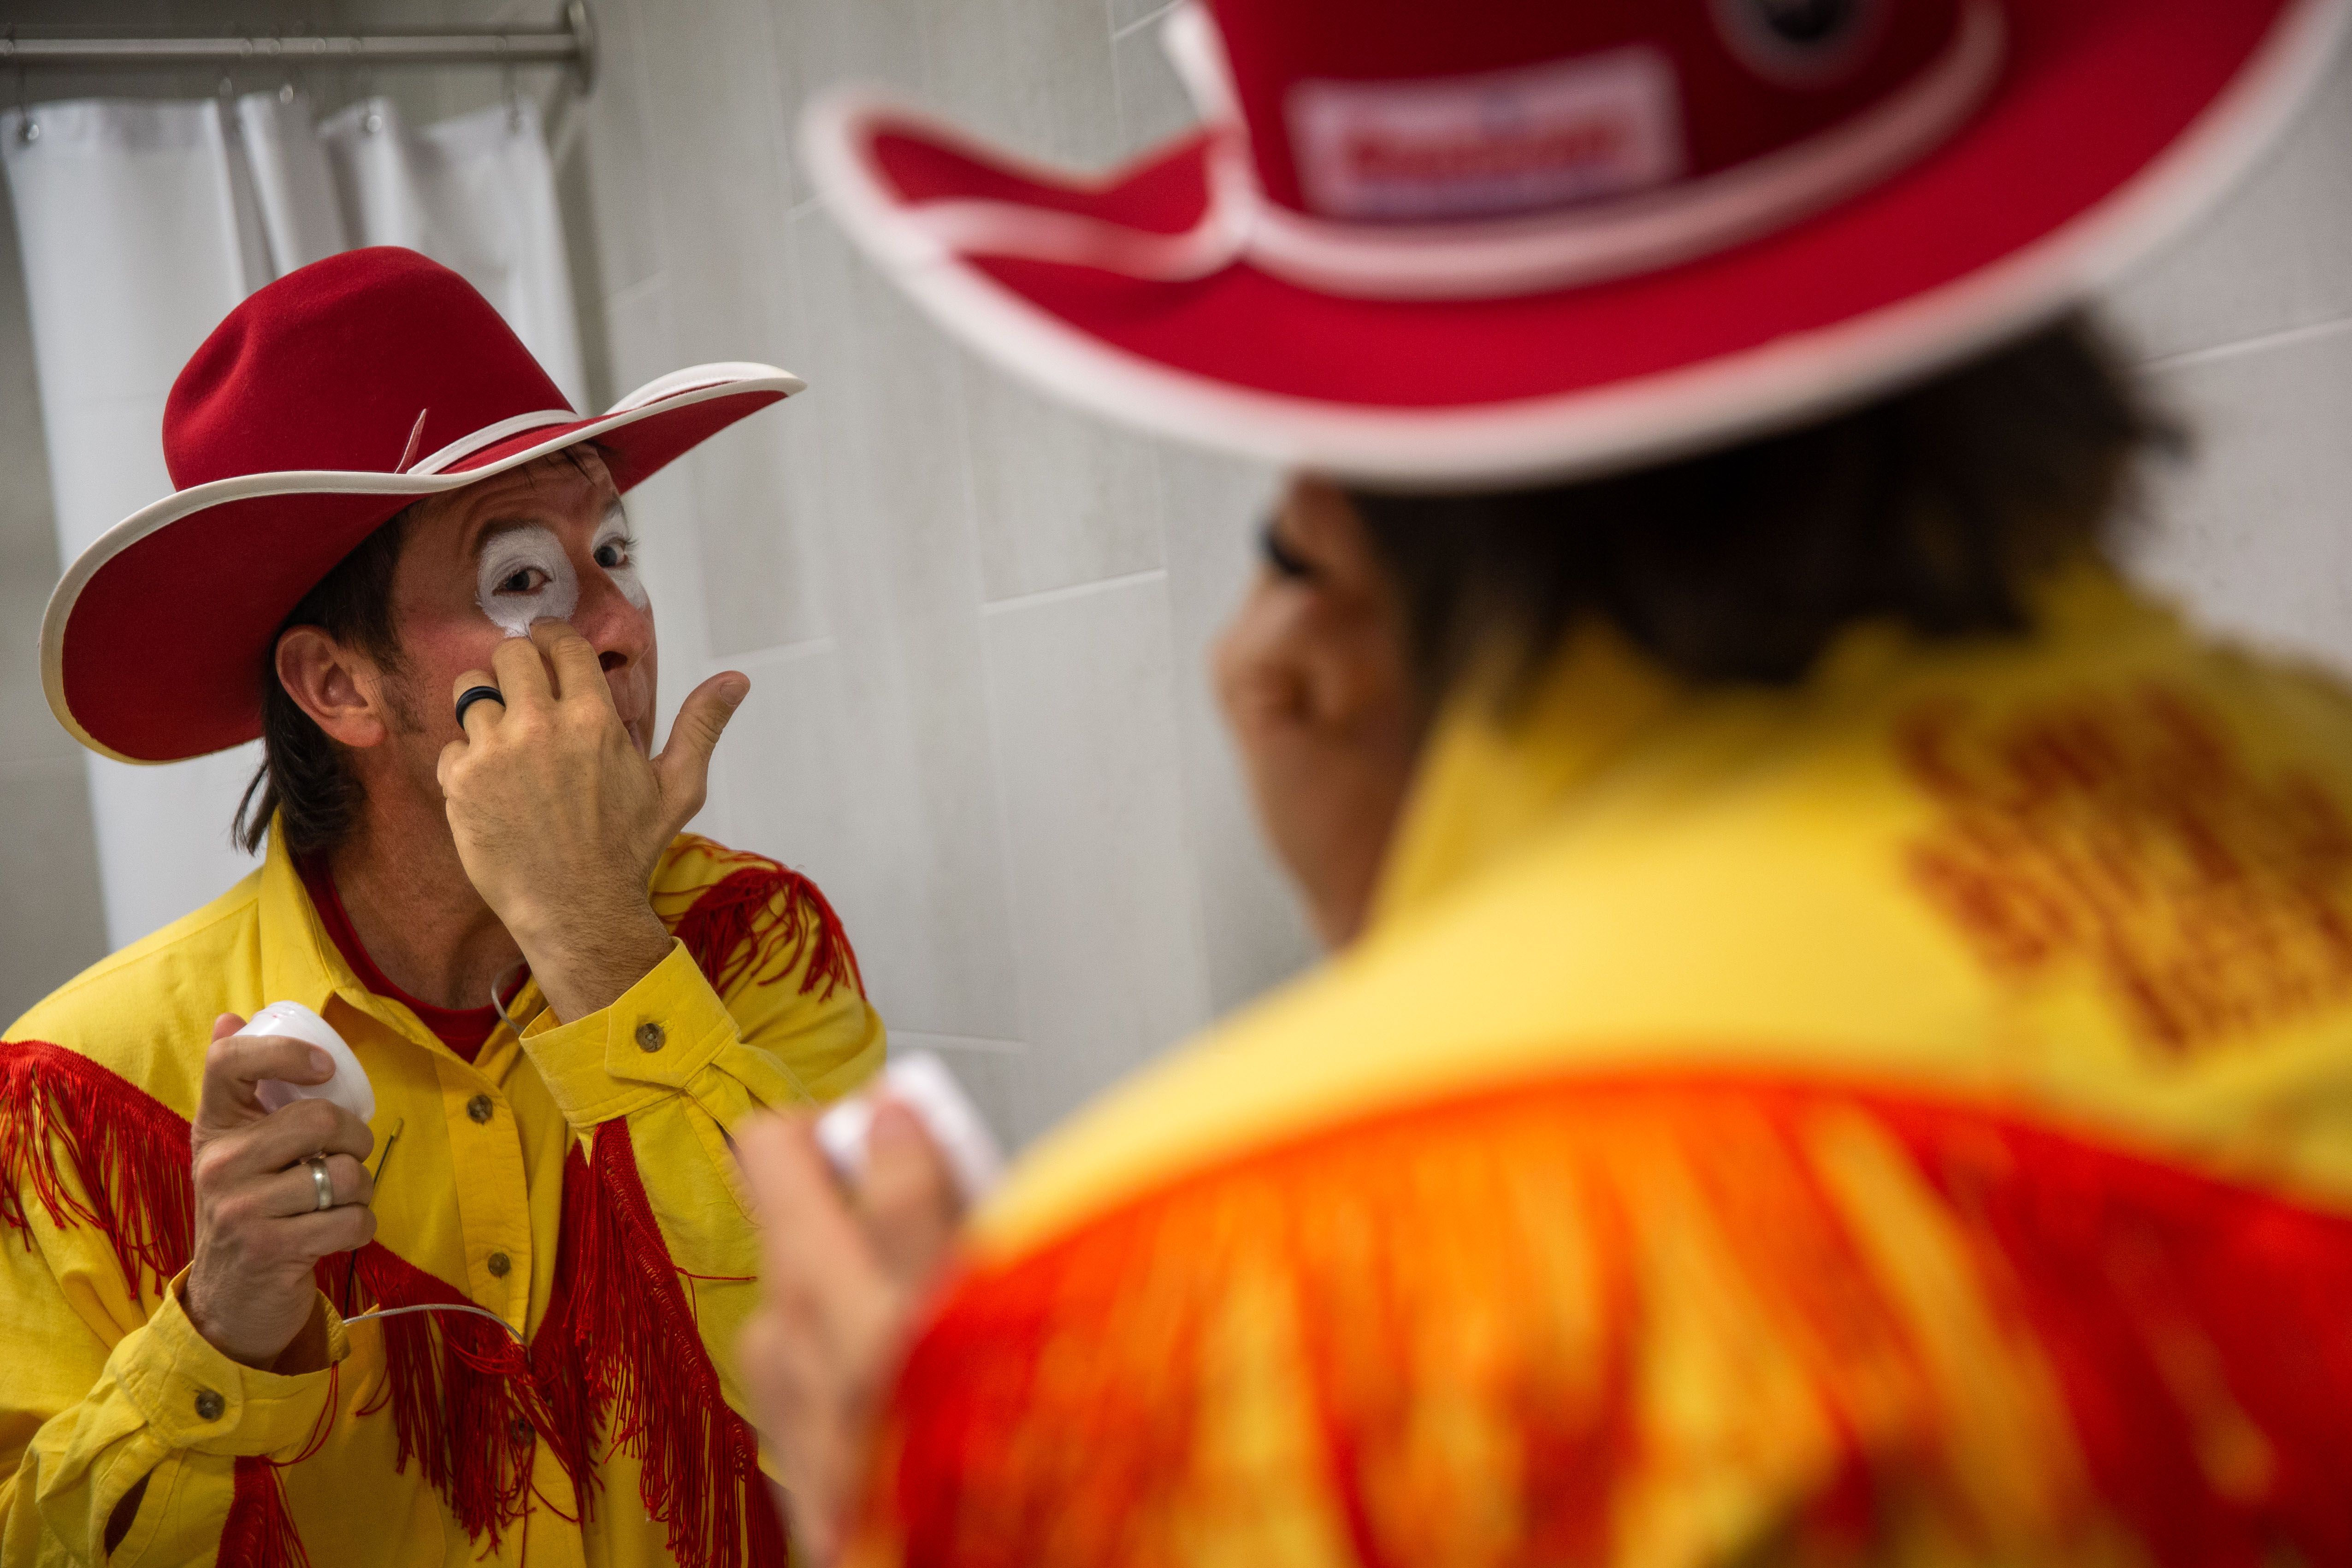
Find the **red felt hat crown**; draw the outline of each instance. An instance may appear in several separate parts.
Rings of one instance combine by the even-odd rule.
[[[602,416],[580,416],[488,302],[457,274],[409,249],[377,247],[342,253],[289,273],[243,300],[196,351],[167,397],[162,439],[175,492],[117,525],[72,563],[50,599],[42,631],[44,684],[54,713],[86,745],[123,761],[168,763],[254,739],[275,634],[303,596],[367,535],[418,499],[452,490],[585,440],[599,442],[616,486],[625,491],[726,426],[803,387],[799,378],[770,365],[734,362],[689,367],[637,389]]]
[[[401,471],[458,440],[517,419],[545,415],[552,424],[577,420],[566,399],[493,307],[459,275],[413,250],[379,247],[346,252],[296,271],[257,291],[226,317],[194,354],[173,384],[163,414],[163,444],[173,483],[180,491],[229,478],[277,471]]]
[[[1484,485],[1572,475],[1735,437],[1876,393],[2052,318],[2181,226],[2246,165],[2320,76],[2352,6],[2336,0],[1505,0],[1440,8],[1418,0],[1189,0],[1165,24],[1165,41],[1202,116],[1200,128],[1101,179],[1015,159],[881,94],[849,89],[812,106],[802,142],[814,182],[843,225],[936,319],[1018,374],[1129,423],[1232,450],[1376,482]]]

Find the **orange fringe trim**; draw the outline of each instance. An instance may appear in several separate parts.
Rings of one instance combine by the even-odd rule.
[[[1982,1555],[2088,1559],[2126,1536],[2163,1568],[2270,1562],[2352,1563],[2352,1218],[1973,1108],[1838,1088],[1701,1079],[1528,1082],[1335,1128],[1184,1176],[1027,1255],[965,1275],[910,1352],[886,1422],[855,1560],[994,1568],[1194,1561],[1264,1517],[1267,1488],[1304,1487],[1334,1522],[1340,1556],[1363,1564],[1610,1563],[1628,1500],[1673,1487],[1685,1451],[1640,1414],[1655,1323],[1691,1305],[1655,1298],[1707,1272],[1659,1273],[1658,1258],[1706,1257],[1810,1384],[1829,1432],[1819,1471],[1797,1478],[1769,1556],[1856,1563],[1893,1555],[1923,1506]],[[1822,1128],[1862,1128],[1958,1240],[1986,1312],[2021,1359],[1971,1375],[2053,1377],[2048,1491],[2034,1521],[1976,1511],[1921,1321],[1834,1192]],[[1236,1466],[1213,1419],[1235,1405],[1232,1291],[1255,1280],[1299,1326],[1271,1349],[1300,1379],[1307,1448],[1280,1474]],[[1466,1424],[1493,1436],[1488,1449],[1450,1449],[1439,1437]]]
[[[715,991],[724,997],[739,983],[774,984],[805,963],[797,991],[827,1001],[840,985],[864,994],[857,961],[836,913],[813,881],[762,856],[722,849],[707,840],[698,840],[703,855],[735,868],[714,884],[680,893],[656,895],[656,908],[683,897],[692,901],[668,920],[674,935],[684,942]]]

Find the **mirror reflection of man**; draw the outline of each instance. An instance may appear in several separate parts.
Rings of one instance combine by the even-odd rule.
[[[837,921],[814,887],[775,863],[679,831],[702,803],[711,749],[750,682],[730,671],[698,687],[656,754],[656,638],[621,494],[667,460],[801,384],[771,366],[729,363],[677,372],[595,419],[576,416],[485,301],[454,274],[411,252],[373,248],[307,267],[247,300],[198,351],[172,394],[163,437],[178,492],[111,532],[67,573],[44,630],[45,677],[60,720],[99,751],[164,762],[263,737],[266,757],[237,825],[265,865],[215,903],[107,960],[36,1007],[0,1045],[0,1314],[11,1370],[0,1383],[0,1561],[434,1563],[492,1549],[530,1563],[782,1560],[729,1363],[754,1256],[720,1129],[751,1108],[833,1098],[878,1065],[885,1039]],[[258,1082],[324,1083],[329,1059],[299,1039],[235,1036],[247,1016],[281,999],[313,1008],[349,1043],[373,1086],[372,1122],[320,1098],[264,1110]],[[566,759],[597,758],[594,789],[570,784]],[[352,1323],[368,1310],[460,1307]]]
[[[2287,0],[1213,0],[1171,8],[1166,34],[1205,121],[1109,175],[1055,169],[860,89],[821,99],[804,121],[803,162],[844,231],[969,349],[1086,409],[1291,469],[1256,578],[1219,648],[1217,687],[1265,827],[1335,958],[1114,1089],[1029,1152],[960,1231],[950,1170],[905,1109],[876,1120],[865,1173],[836,1182],[804,1117],[735,1130],[773,1241],[745,1357],[808,1562],[951,1568],[1159,1563],[1639,1565],[2343,1562],[2352,1559],[2352,689],[2206,637],[2115,570],[2133,474],[2164,434],[2132,372],[2072,310],[2212,197],[2313,85],[2352,6]],[[2231,526],[2267,527],[2263,494],[2247,486]]]

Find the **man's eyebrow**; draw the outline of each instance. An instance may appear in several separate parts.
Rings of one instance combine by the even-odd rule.
[[[474,535],[470,552],[477,557],[481,555],[494,539],[524,529],[546,527],[544,522],[537,519],[516,517],[491,520]]]

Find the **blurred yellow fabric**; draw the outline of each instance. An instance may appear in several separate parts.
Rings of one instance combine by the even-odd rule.
[[[1146,1072],[1036,1150],[993,1206],[897,1389],[856,1560],[923,1563],[1962,1562],[2340,1561],[2352,1545],[2352,700],[2324,679],[2209,645],[2099,571],[2053,580],[2030,637],[1929,645],[1880,626],[1854,630],[1797,689],[1682,689],[1603,633],[1573,641],[1522,710],[1465,699],[1443,716],[1369,936],[1337,961]]]

